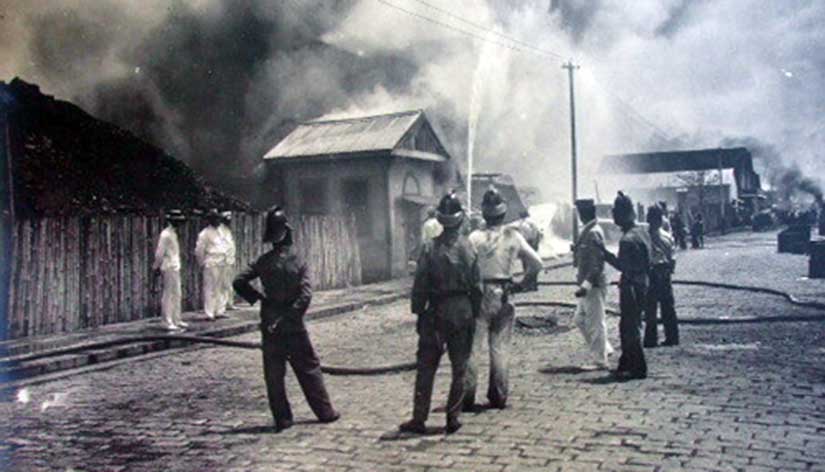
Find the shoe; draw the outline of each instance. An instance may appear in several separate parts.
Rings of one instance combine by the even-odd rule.
[[[665,340],[662,344],[662,346],[675,346],[679,345],[679,341]]]
[[[175,325],[166,325],[165,328],[166,331],[173,332],[182,332],[184,329],[182,327]]]
[[[179,328],[180,327],[185,328],[189,327],[189,324],[185,322],[182,321],[178,323]]]
[[[324,418],[319,418],[319,422],[324,423],[332,423],[340,419],[340,414],[336,412],[331,416]]]
[[[280,432],[293,426],[294,423],[293,420],[287,419],[284,419],[280,420],[276,420],[275,425],[275,430],[276,432]]]
[[[462,408],[461,412],[472,413],[477,413],[483,410],[483,407],[474,403],[470,404],[471,403],[465,403]]]
[[[446,433],[448,434],[452,434],[458,431],[462,426],[462,424],[455,418],[451,419],[447,419],[446,429]]]
[[[658,347],[658,342],[656,341],[646,341],[643,343],[643,347],[646,348],[654,348]]]
[[[424,423],[413,419],[404,423],[402,423],[399,427],[400,432],[405,432],[419,434],[425,434],[427,430]]]

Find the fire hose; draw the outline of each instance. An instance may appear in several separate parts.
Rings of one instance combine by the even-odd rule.
[[[122,345],[149,342],[177,342],[207,344],[253,350],[259,350],[263,348],[260,342],[237,341],[204,336],[176,335],[149,335],[128,337],[22,356],[14,360],[14,362],[26,362],[51,357],[75,354],[86,351],[103,349]],[[673,285],[698,286],[779,296],[795,306],[825,311],[825,303],[810,301],[803,301],[786,292],[769,288],[722,283],[687,280],[672,280]],[[817,316],[789,316],[718,318],[696,318],[680,319],[679,324],[719,324],[808,321],[825,321],[825,315]],[[410,362],[376,367],[362,367],[321,366],[321,371],[330,375],[381,375],[415,370],[417,362]],[[516,301],[514,306],[549,306],[567,308],[576,308],[576,303],[552,300]],[[576,282],[560,281],[541,281],[537,285],[546,286],[577,286]],[[605,312],[618,317],[618,312],[608,308]],[[614,281],[611,285],[618,284]]]

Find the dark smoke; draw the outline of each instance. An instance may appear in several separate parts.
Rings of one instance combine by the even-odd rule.
[[[804,175],[802,171],[796,163],[788,164],[792,160],[784,157],[776,146],[762,141],[754,137],[741,137],[737,138],[726,138],[720,143],[720,147],[735,147],[739,146],[746,147],[751,153],[758,171],[784,202],[789,202],[795,194],[800,192],[811,195],[818,201],[822,201],[823,193],[821,185],[814,179]]]
[[[133,20],[112,6],[92,9],[71,9],[31,15],[33,60],[50,80],[77,83],[77,77],[99,72],[100,63],[113,56],[135,70],[132,74],[90,79],[91,87],[77,87],[73,98],[101,119],[112,121],[165,148],[213,181],[242,176],[253,170],[261,155],[283,135],[291,122],[314,118],[345,104],[351,96],[380,84],[389,90],[405,88],[415,73],[415,64],[391,55],[359,56],[330,46],[320,39],[344,17],[354,1],[302,0],[298,1],[224,0],[217,18],[180,1],[172,2],[163,20],[132,44],[117,37]]]

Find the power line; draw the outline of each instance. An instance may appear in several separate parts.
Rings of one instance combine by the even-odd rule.
[[[531,44],[500,32],[481,24],[469,20],[442,8],[432,4],[424,0],[411,0],[426,6],[432,9],[468,25],[472,26],[499,37],[512,42],[521,46],[539,53],[562,59],[566,58],[563,55],[544,49],[536,47]]]
[[[378,2],[419,19],[463,34],[467,36],[518,52],[539,54],[556,58],[563,57],[553,53],[544,51],[534,47],[530,50],[491,39],[473,32],[455,26],[405,8],[385,0],[377,0]],[[492,32],[493,30],[488,30]]]
[[[671,139],[668,133],[667,133],[649,120],[640,112],[635,108],[620,97],[606,88],[598,81],[594,81],[598,88],[617,102],[626,112],[628,117],[635,119],[638,122],[650,128],[655,131],[655,133],[666,140]]]

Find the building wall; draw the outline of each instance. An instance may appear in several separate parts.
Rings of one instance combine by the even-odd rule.
[[[288,213],[305,215],[357,213],[363,280],[369,282],[388,278],[391,274],[389,263],[390,243],[388,235],[389,227],[388,213],[387,174],[390,156],[380,156],[372,158],[342,159],[329,158],[298,163],[280,164],[284,203]],[[345,191],[358,193],[359,189],[365,193],[359,194],[365,197],[365,205],[353,208],[354,199],[346,196]]]
[[[434,203],[443,195],[446,187],[442,184],[435,183],[434,170],[435,163],[428,161],[394,158],[389,170],[388,200],[392,203],[389,207],[389,220],[392,243],[391,252],[391,269],[393,278],[407,274],[407,264],[410,257],[406,242],[407,231],[420,231],[420,227],[412,229],[411,225],[420,225],[423,220],[423,214],[426,210],[425,205],[417,208],[419,218],[411,220],[407,217],[412,210],[409,203],[405,203],[402,197],[405,193],[427,197],[431,197]]]

